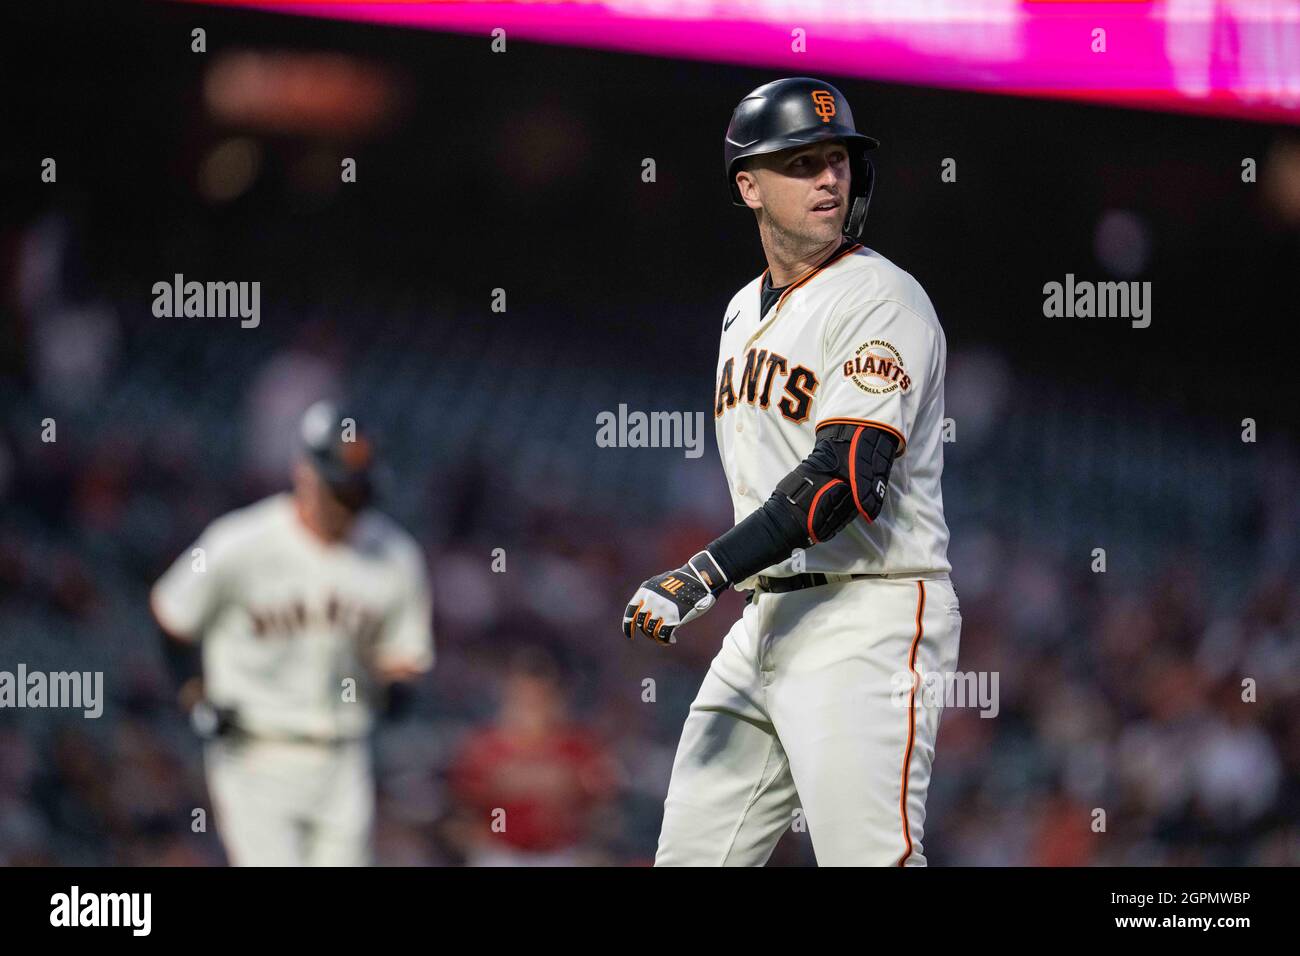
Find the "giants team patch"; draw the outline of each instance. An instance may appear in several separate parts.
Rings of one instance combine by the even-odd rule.
[[[843,366],[844,377],[850,379],[862,390],[873,395],[887,394],[896,390],[909,391],[911,384],[910,376],[906,373],[901,355],[895,347],[885,340],[874,339],[865,343],[858,348],[853,359],[846,361]]]

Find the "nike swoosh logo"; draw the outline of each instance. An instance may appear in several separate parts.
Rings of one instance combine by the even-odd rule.
[[[739,315],[739,309],[738,311],[724,320],[723,330],[725,331],[729,329]]]

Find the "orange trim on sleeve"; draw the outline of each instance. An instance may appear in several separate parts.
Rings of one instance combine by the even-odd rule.
[[[821,496],[829,489],[835,485],[843,483],[842,479],[833,479],[821,487],[815,494],[810,506],[807,522],[807,529],[810,540],[815,544],[820,543],[820,539],[817,538],[813,529],[813,521],[817,504]]]
[[[823,419],[816,424],[815,431],[829,425],[846,424],[873,427],[888,432],[900,440],[901,446],[897,456],[901,457],[906,450],[908,440],[898,429],[892,426],[878,421],[843,417]]]
[[[865,426],[859,426],[855,432],[850,447],[850,490],[856,508],[861,516],[867,520],[868,524],[873,523],[873,519],[866,513],[861,504],[857,491],[856,468],[856,448],[860,437]]]
[[[915,733],[915,699],[919,678],[915,668],[917,654],[923,631],[922,619],[925,603],[925,594],[924,581],[917,580],[918,598],[916,615],[915,634],[909,653],[908,667],[913,677],[912,687],[909,698],[908,713],[908,736],[902,769],[900,792],[900,811],[905,849],[896,866],[903,866],[913,851],[907,809],[908,780]]]

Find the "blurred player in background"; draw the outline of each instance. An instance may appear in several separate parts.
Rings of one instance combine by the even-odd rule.
[[[204,738],[208,787],[218,830],[233,865],[364,865],[370,862],[375,795],[368,738],[377,708],[395,708],[404,685],[432,667],[431,595],[425,561],[415,540],[390,519],[371,508],[373,445],[331,402],[317,402],[302,419],[301,452],[293,468],[293,488],[217,519],[152,588],[151,608],[167,637],[168,658],[181,687],[181,700]]]
[[[450,767],[450,785],[460,810],[456,830],[470,866],[570,866],[593,862],[583,857],[583,847],[597,811],[615,796],[618,775],[613,761],[594,736],[569,718],[559,670],[554,662],[539,650],[527,649],[513,659],[505,679],[499,716],[494,724],[470,735]]]

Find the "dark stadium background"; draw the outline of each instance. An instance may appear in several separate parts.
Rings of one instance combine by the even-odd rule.
[[[174,706],[145,599],[150,583],[211,518],[281,487],[292,410],[326,389],[350,396],[378,437],[389,472],[384,507],[419,537],[433,566],[438,663],[409,717],[380,731],[380,862],[445,864],[466,859],[481,817],[458,785],[475,733],[497,720],[507,673],[523,653],[544,654],[562,670],[558,693],[580,732],[604,750],[613,778],[578,805],[581,861],[636,865],[652,860],[669,769],[686,708],[740,601],[735,595],[669,650],[622,640],[621,603],[647,575],[674,565],[731,523],[708,414],[721,313],[732,293],[764,268],[751,213],[728,204],[720,141],[732,106],[773,72],[516,43],[494,56],[487,40],[187,7],[57,5],[5,13],[3,59],[22,76],[6,102],[0,186],[0,668],[104,670],[109,704],[99,721],[52,711],[0,711],[0,863],[222,863],[215,833],[190,833],[191,809],[206,805],[199,746]],[[1300,250],[1300,142],[1292,128],[887,85],[831,78],[849,95],[858,125],[881,140],[867,243],[917,277],[932,298],[949,340],[947,413],[957,423],[943,478],[954,578],[964,614],[960,668],[1000,673],[1000,715],[953,709],[942,720],[924,844],[934,864],[1295,864],[1300,861],[1300,589],[1294,286]],[[384,122],[370,130],[221,120],[204,92],[221,58],[251,50],[361,73],[394,99]],[[179,272],[192,279],[262,282],[262,322],[152,317],[152,285]],[[1153,320],[1043,318],[1042,285],[1066,277],[1151,281]],[[619,407],[706,413],[708,450],[597,448],[596,414]],[[807,833],[789,833],[773,862],[811,864]],[[232,199],[204,196],[237,178],[241,155],[257,169]],[[356,157],[358,182],[338,184],[341,157]],[[207,28],[208,53],[189,52],[193,26]],[[58,159],[58,184],[38,180],[45,156]],[[1244,157],[1259,162],[1259,183],[1241,182]],[[44,418],[57,420],[57,443],[40,442]],[[943,158],[957,160],[957,182],[940,181]],[[1241,702],[1242,679],[1256,680],[1258,702]],[[1243,418],[1257,421],[1258,442],[1241,441]],[[1107,810],[1107,832],[1091,831],[1094,807]],[[641,181],[643,158],[655,159],[657,182]],[[1106,574],[1090,571],[1097,547],[1107,551]],[[507,573],[490,570],[495,548],[505,549]],[[490,309],[495,288],[506,289],[507,312]],[[654,678],[658,701],[642,702],[644,679]],[[338,53],[331,66],[293,56]]]

